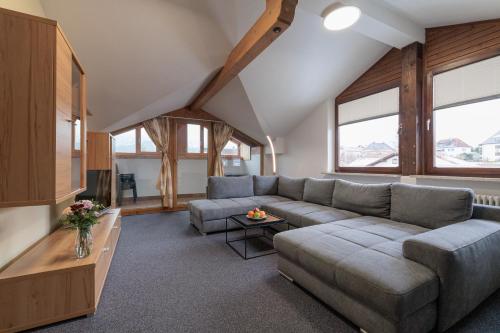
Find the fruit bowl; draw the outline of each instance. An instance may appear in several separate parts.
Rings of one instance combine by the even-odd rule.
[[[246,217],[251,220],[258,221],[264,220],[268,217],[267,216],[266,212],[262,211],[258,208],[256,208],[247,212]]]
[[[250,217],[248,214],[246,217],[251,220],[258,221],[265,220],[267,217],[267,215],[263,217],[256,218],[254,217]]]

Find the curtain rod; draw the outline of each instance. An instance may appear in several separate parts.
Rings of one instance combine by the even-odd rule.
[[[181,117],[175,116],[160,116],[163,118],[171,118],[176,119],[191,120],[198,121],[211,122],[215,122],[224,123],[223,121],[217,120],[216,120],[201,119],[197,118]]]

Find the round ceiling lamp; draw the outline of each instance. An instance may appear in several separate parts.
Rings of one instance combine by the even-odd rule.
[[[360,17],[361,13],[360,9],[357,7],[348,5],[344,5],[340,3],[336,3],[326,8],[322,15],[324,19],[323,22],[325,29],[336,31],[345,29],[351,26],[357,22]]]

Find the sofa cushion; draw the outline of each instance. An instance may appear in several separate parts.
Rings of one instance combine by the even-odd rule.
[[[273,195],[277,195],[278,191],[278,177],[276,176],[258,176],[254,175],[253,177],[254,187],[254,196]]]
[[[338,288],[354,297],[363,303],[369,305],[395,321],[399,321],[437,299],[439,292],[439,285],[437,276],[432,270],[413,261],[403,258],[397,258],[371,248],[367,248],[341,262],[338,266],[336,272],[336,281]]]
[[[278,187],[278,195],[286,197],[295,200],[302,200],[303,196],[305,179],[303,178],[292,178],[284,176],[279,176]]]
[[[392,187],[391,212],[391,219],[397,221],[414,224],[433,229],[439,228],[451,224],[464,221],[468,219],[472,216],[472,211],[474,194],[471,189],[448,188],[429,186],[420,186],[396,183]]]
[[[352,212],[329,207],[325,207],[324,209],[314,212],[309,213],[301,217],[300,224],[301,227],[305,227],[320,224],[333,222],[341,220],[349,219],[360,216],[359,214]]]
[[[279,202],[291,201],[293,200],[287,198],[276,195],[262,195],[260,196],[256,196],[250,197],[248,198],[252,200],[256,203],[256,207],[263,208],[261,207],[265,204],[269,204]]]
[[[256,205],[255,201],[247,198],[236,198],[232,199],[212,199],[196,200],[190,201],[188,207],[191,213],[202,221],[206,221],[219,219],[223,219],[232,215],[244,214],[255,207]]]
[[[333,192],[335,181],[334,179],[321,179],[307,178],[305,181],[303,199],[305,201],[327,206],[331,206]]]
[[[307,214],[325,209],[326,207],[319,205],[302,201],[288,201],[284,202],[280,202],[264,204],[262,205],[262,209],[272,214],[286,219],[287,223],[295,227],[301,227],[301,217]]]
[[[253,183],[253,179],[251,176],[231,177],[216,177],[212,176],[208,178],[208,199],[222,199],[244,197],[249,197],[254,195]]]
[[[428,229],[375,217],[364,216],[280,233],[274,236],[274,244],[280,255],[299,265],[307,271],[327,283],[359,299],[363,303],[370,305],[382,313],[396,321],[414,312],[423,306],[434,301],[438,295],[438,280],[433,271],[419,264],[406,259],[402,255],[402,240],[412,235],[427,231]]]
[[[362,184],[350,182],[342,180],[336,180],[333,194],[332,205],[336,208],[352,211],[360,214],[388,218],[390,217],[391,203],[391,184]]]

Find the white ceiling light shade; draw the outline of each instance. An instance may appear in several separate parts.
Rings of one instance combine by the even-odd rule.
[[[360,9],[357,7],[348,5],[344,5],[340,3],[335,3],[325,9],[323,13],[323,24],[326,29],[336,31],[345,29],[351,26],[357,22],[360,17],[361,13]]]

